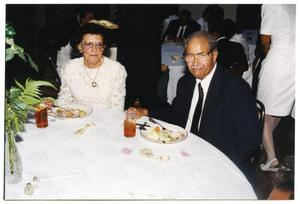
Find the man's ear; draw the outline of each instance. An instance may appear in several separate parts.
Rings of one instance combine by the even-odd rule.
[[[218,51],[216,48],[212,53],[213,54],[213,58],[215,62],[217,61]]]

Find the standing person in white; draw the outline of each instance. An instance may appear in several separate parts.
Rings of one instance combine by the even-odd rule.
[[[273,131],[278,124],[281,118],[290,114],[295,102],[295,19],[295,5],[281,5],[263,5],[261,13],[262,17],[260,33],[261,35],[260,39],[261,41],[263,51],[266,56],[262,63],[262,67],[259,76],[257,99],[261,101],[265,106],[265,118],[263,134],[263,143],[267,156],[267,160],[265,164],[261,164],[261,169],[264,171],[277,171],[278,161],[276,158],[273,140]]]

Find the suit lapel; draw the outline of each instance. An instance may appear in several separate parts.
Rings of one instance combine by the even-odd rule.
[[[196,81],[195,77],[193,77],[188,71],[187,76],[188,74],[188,79],[186,83],[187,83],[185,87],[186,87],[184,97],[187,100],[183,100],[183,105],[182,114],[183,118],[182,116],[183,121],[185,121],[184,128],[186,125],[186,124],[188,117],[190,109],[192,99],[195,85]]]
[[[218,105],[220,101],[220,96],[222,92],[222,85],[225,79],[221,76],[225,74],[222,67],[218,65],[217,66],[215,72],[211,80],[208,90],[203,109],[200,127],[200,133],[201,137],[206,137],[208,136],[203,133],[207,132],[204,130],[207,128],[214,128],[212,127],[208,127],[208,124],[212,125],[212,124],[208,122],[210,121],[209,117],[210,115],[215,113],[215,110]]]

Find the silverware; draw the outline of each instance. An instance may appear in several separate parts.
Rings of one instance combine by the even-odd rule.
[[[152,127],[146,123],[148,122],[144,122],[144,124],[142,124],[136,123],[137,126],[139,126],[139,130],[146,130],[145,126],[148,127]]]
[[[150,125],[146,124],[146,121],[144,124],[136,123],[137,126],[141,126],[146,127],[144,126],[148,127],[152,127]]]
[[[162,127],[163,130],[169,130],[163,126],[152,118],[150,117],[149,116],[149,121],[158,125]]]
[[[74,132],[74,134],[82,135],[86,130],[88,127],[94,126],[96,125],[92,122],[87,123],[84,127],[83,127]]]

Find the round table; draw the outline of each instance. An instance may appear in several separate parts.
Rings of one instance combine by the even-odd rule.
[[[166,44],[162,44],[161,49],[162,60],[162,64],[168,65],[169,69],[169,79],[167,89],[167,100],[169,104],[171,104],[176,95],[177,85],[178,80],[185,74],[185,62],[182,57],[184,50],[183,44],[167,43]]]
[[[120,112],[101,108],[93,105],[93,111],[88,117],[80,119],[57,119],[49,116],[49,126],[45,128],[36,128],[33,118],[26,125],[26,131],[20,134],[24,141],[16,143],[23,162],[23,180],[17,184],[5,184],[5,199],[9,200],[22,199],[104,199],[257,199],[252,187],[240,170],[222,153],[216,148],[200,138],[190,133],[185,140],[174,144],[162,144],[154,143],[144,139],[138,131],[135,137],[129,138],[123,137],[123,126],[124,112]],[[24,195],[24,188],[27,182],[31,182],[35,175],[40,181],[40,187],[34,190],[33,195]],[[141,154],[139,150],[149,148],[157,156],[169,157],[169,160],[160,160],[146,157]],[[94,122],[95,126],[89,127],[82,136],[73,133],[90,122]],[[146,116],[137,121],[141,123],[148,120]]]

